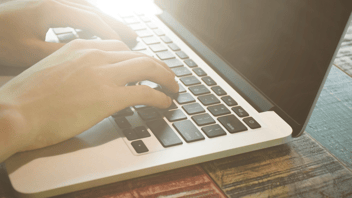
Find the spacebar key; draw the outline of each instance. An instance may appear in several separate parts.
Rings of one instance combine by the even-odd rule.
[[[175,131],[163,120],[156,120],[148,122],[147,121],[147,125],[159,141],[164,147],[169,147],[182,144],[183,143],[180,138],[176,135]]]

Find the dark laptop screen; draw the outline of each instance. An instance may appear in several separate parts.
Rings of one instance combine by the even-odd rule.
[[[318,0],[313,1],[269,0],[245,0],[241,1],[227,0],[168,0],[156,2],[161,6],[225,61],[265,95],[276,105],[297,122],[303,125],[319,89],[349,17],[351,10],[351,0],[342,1]]]

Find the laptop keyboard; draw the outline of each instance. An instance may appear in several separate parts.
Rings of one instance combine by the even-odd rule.
[[[130,144],[138,154],[151,152],[142,140],[152,137],[151,132],[164,148],[173,147],[184,144],[190,144],[210,138],[229,135],[234,133],[247,131],[248,127],[252,129],[256,129],[262,126],[252,117],[220,86],[195,62],[154,23],[152,22],[150,18],[142,14],[125,13],[120,15],[126,25],[128,25],[137,33],[139,42],[132,50],[144,53],[153,57],[158,58],[166,63],[176,75],[179,82],[179,93],[173,97],[173,104],[166,110],[149,107],[145,105],[138,105],[126,108],[112,115],[117,125]],[[77,38],[88,39],[99,39],[99,38],[82,30],[70,28],[54,28],[53,31],[57,36],[60,42],[65,43]],[[126,118],[135,114],[136,112],[144,122],[141,126],[133,127]],[[160,91],[163,91],[161,86],[151,81],[143,81],[138,84],[147,85]]]

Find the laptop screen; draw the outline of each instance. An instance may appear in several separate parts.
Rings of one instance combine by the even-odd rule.
[[[277,1],[247,0],[243,1],[225,0],[163,0],[155,2],[169,13],[213,51],[246,79],[273,103],[281,109],[299,124],[304,124],[329,66],[351,12],[351,1],[323,1],[319,0],[313,1]]]

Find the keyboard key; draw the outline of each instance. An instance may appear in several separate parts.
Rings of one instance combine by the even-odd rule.
[[[139,16],[145,15],[144,14],[144,12],[140,10],[135,10],[134,13]]]
[[[197,67],[197,65],[192,59],[188,59],[184,61],[189,67]]]
[[[132,12],[121,12],[119,13],[118,13],[121,18],[135,17],[134,16]]]
[[[113,119],[115,120],[115,121],[118,126],[118,127],[122,129],[131,127],[131,125],[125,117],[118,117]]]
[[[174,54],[169,51],[163,51],[165,52],[160,52],[155,54],[162,60],[171,59],[175,58]]]
[[[77,29],[75,30],[79,38],[84,39],[94,39],[96,36],[92,33],[91,32],[86,30]]]
[[[147,121],[147,125],[159,141],[163,146],[164,147],[168,147],[183,144],[183,143],[173,130],[164,120],[160,119],[161,120],[156,120],[148,122]]]
[[[171,59],[167,60],[164,60],[164,61],[167,65],[167,66],[171,68],[183,66],[183,64],[180,60],[176,59]]]
[[[261,128],[261,125],[255,120],[253,119],[255,118],[249,117],[245,118],[242,120],[252,129]]]
[[[140,85],[145,85],[150,87],[151,88],[161,91],[161,89],[162,89],[160,85],[151,81],[146,80],[144,81],[139,82]]]
[[[210,93],[209,89],[203,85],[199,85],[195,86],[189,87],[189,89],[193,94],[197,96],[198,95],[200,95]]]
[[[189,58],[187,54],[185,52],[181,51],[177,52],[176,53],[176,54],[179,58],[184,59],[188,59]]]
[[[139,20],[135,17],[128,17],[130,18],[125,18],[123,19],[126,24],[134,24],[139,23]]]
[[[144,153],[149,151],[145,144],[144,144],[142,140],[137,140],[139,141],[135,141],[131,143],[132,147],[134,148],[137,153]]]
[[[181,120],[187,119],[186,115],[181,111],[183,110],[178,109],[177,110],[171,111],[166,112],[165,115],[165,117],[169,120],[167,121],[173,122]]]
[[[122,131],[125,136],[129,141],[133,140],[138,139],[138,137],[136,133],[135,134],[134,130],[130,129],[126,129]]]
[[[155,29],[153,30],[156,35],[159,36],[163,36],[166,34],[160,29]]]
[[[133,129],[135,133],[138,137],[139,138],[144,138],[149,137],[151,136],[147,130],[147,128],[143,126],[138,126],[140,127],[137,127]]]
[[[137,51],[146,50],[147,48],[147,46],[141,42],[138,42],[134,48],[132,48],[132,51]]]
[[[216,85],[217,84],[211,77],[207,76],[205,77],[203,77],[202,80],[209,86]]]
[[[204,72],[204,70],[200,68],[194,68],[193,71],[199,76],[206,76],[207,74],[208,73]]]
[[[157,37],[154,36],[150,37],[142,38],[143,42],[147,44],[147,45],[160,43],[160,41]]]
[[[158,112],[155,108],[141,108],[143,109],[138,109],[137,111],[140,116],[143,120],[150,120],[160,118],[160,114]]]
[[[137,111],[137,109],[146,108],[148,106],[146,105],[135,105],[134,107]]]
[[[213,86],[215,87],[211,87],[211,89],[219,96],[228,94],[219,86]]]
[[[222,129],[220,125],[216,124],[214,125],[203,127],[201,128],[204,133],[210,138],[226,135],[226,132]]]
[[[176,100],[179,104],[183,104],[193,102],[195,102],[195,99],[188,93],[182,93],[177,96]]]
[[[154,29],[158,28],[154,23],[150,22],[146,23],[146,24],[149,28]]]
[[[201,126],[215,123],[215,120],[207,113],[203,114],[194,116],[192,116],[192,120],[199,126]]]
[[[210,95],[199,96],[198,98],[202,104],[207,106],[208,105],[219,103],[221,102],[216,98],[216,96],[212,94],[208,94]]]
[[[149,45],[150,49],[154,52],[158,52],[165,51],[168,49],[162,44],[152,44],[154,45]]]
[[[179,93],[186,92],[186,90],[182,84],[178,83],[179,87]]]
[[[72,28],[66,27],[64,28],[52,28],[52,29],[55,34],[59,34],[72,33]]]
[[[240,106],[235,106],[237,107],[233,107],[232,110],[240,117],[244,117],[249,116],[247,112]]]
[[[145,30],[146,28],[147,27],[143,24],[139,23],[135,24],[131,24],[130,27],[130,28],[135,31],[140,30]]]
[[[64,33],[66,34],[61,34],[57,35],[58,38],[61,43],[67,43],[77,38],[73,33]]]
[[[177,51],[181,49],[174,43],[170,43],[172,44],[168,44],[168,45],[170,48],[171,49],[174,51]]]
[[[147,50],[140,50],[142,51],[138,51],[140,52],[151,57],[154,57],[154,54],[151,52]]]
[[[221,98],[228,106],[232,106],[237,105],[237,103],[232,97],[228,96],[225,96]]]
[[[218,121],[231,133],[239,132],[248,130],[246,126],[239,120],[233,115],[227,115],[229,116],[220,117],[219,116]]]
[[[197,78],[193,76],[188,76],[190,77],[186,77],[180,78],[180,79],[183,84],[187,86],[198,84],[202,83],[197,79]]]
[[[205,112],[204,108],[198,103],[193,103],[191,104],[183,105],[182,107],[186,112],[189,115],[191,115]]]
[[[140,19],[144,22],[147,23],[145,22],[150,22],[151,20],[147,17],[143,15],[139,17],[141,18]]]
[[[171,107],[169,107],[165,110],[168,110],[177,109],[178,107],[173,101],[171,105],[169,106]]]
[[[163,42],[168,43],[172,43],[172,41],[169,37],[165,36],[161,36],[163,37],[159,37],[161,38]]]
[[[218,105],[216,105],[208,107],[208,109],[214,116],[218,116],[222,115],[229,114],[232,112],[226,108],[225,105],[221,104]]]
[[[185,121],[181,121],[173,123],[173,125],[176,129],[181,135],[185,140],[187,142],[192,142],[206,139],[190,120],[183,120]]]
[[[128,107],[124,109],[117,112],[112,115],[112,117],[116,117],[129,116],[133,115],[134,113],[130,107]]]
[[[190,70],[188,68],[184,67],[176,67],[178,68],[173,68],[172,71],[177,75],[175,76],[180,77],[190,75],[192,74]]]
[[[140,31],[135,31],[138,36],[142,38],[145,37],[149,37],[154,35],[148,30],[138,30]]]

